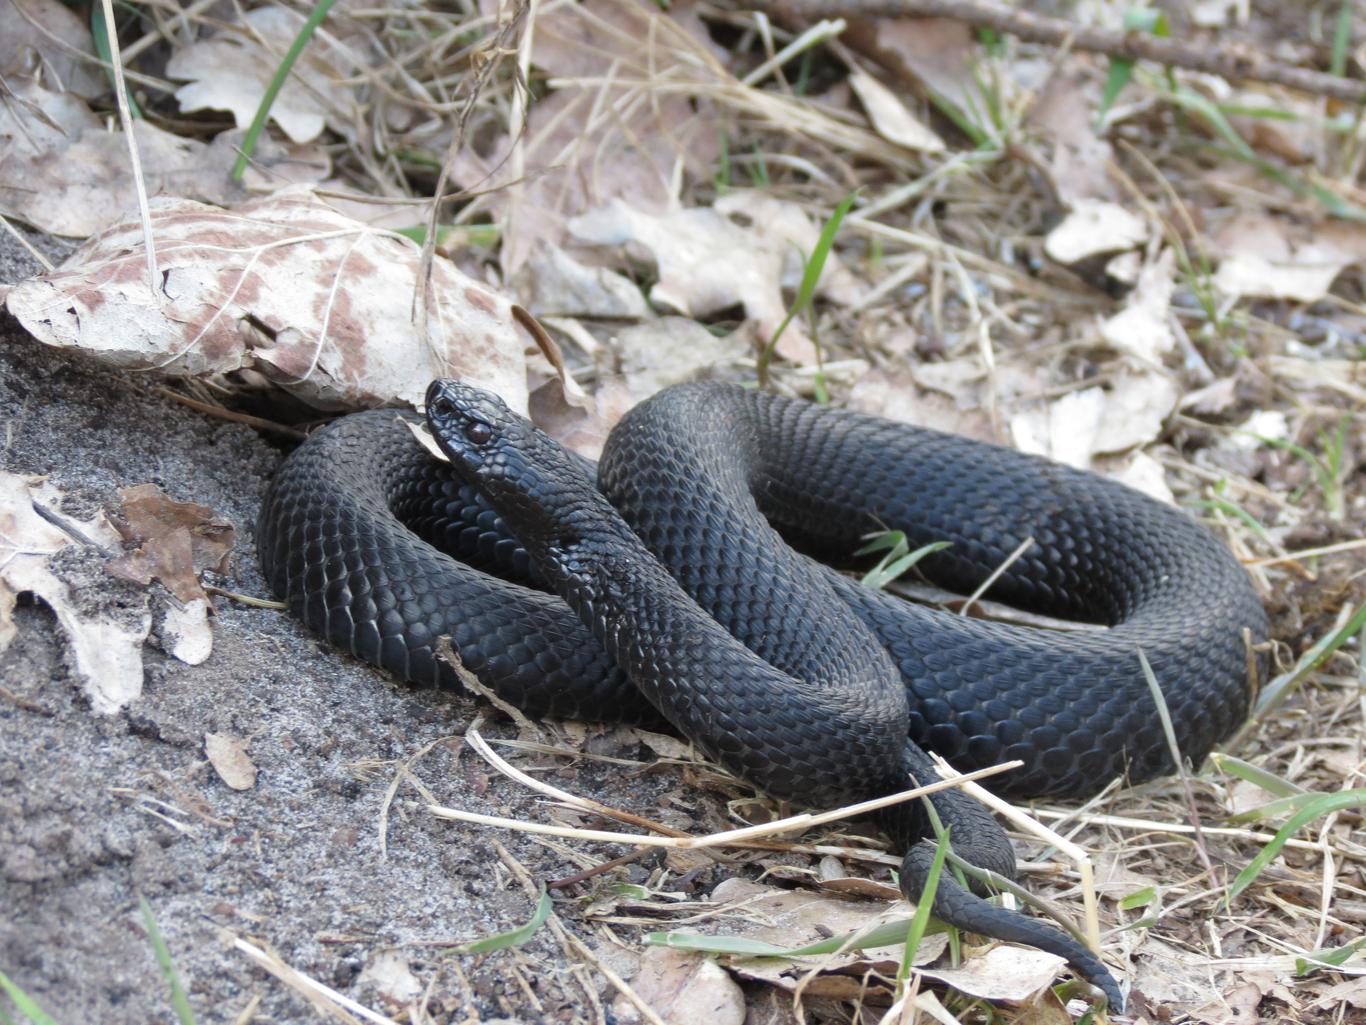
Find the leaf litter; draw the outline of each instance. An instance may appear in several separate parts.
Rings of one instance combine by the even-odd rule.
[[[758,348],[785,316],[821,223],[852,188],[860,191],[808,315],[783,337],[773,386],[1017,446],[1120,477],[1203,515],[1251,565],[1269,600],[1284,661],[1294,662],[1366,600],[1362,548],[1366,333],[1356,141],[1322,100],[1276,89],[1238,90],[1208,75],[1141,67],[1101,120],[1105,59],[1002,38],[986,46],[963,21],[859,18],[822,27],[698,5],[596,0],[543,6],[525,28],[518,59],[469,89],[498,21],[475,9],[440,14],[337,8],[273,116],[294,142],[327,138],[338,167],[314,160],[305,176],[388,201],[413,198],[414,223],[449,147],[457,200],[442,207],[450,254],[435,257],[428,333],[413,321],[419,248],[300,191],[249,199],[221,174],[232,148],[208,121],[182,137],[140,123],[137,140],[150,160],[160,295],[147,286],[140,229],[107,218],[131,207],[120,139],[86,103],[100,92],[62,67],[43,33],[0,57],[10,101],[0,108],[0,210],[51,231],[92,238],[61,271],[10,289],[8,308],[41,340],[223,390],[271,383],[324,410],[415,401],[435,368],[477,377],[589,449],[621,411],[664,384],[699,373],[751,379]],[[1357,1005],[1358,954],[1329,969],[1298,971],[1287,954],[1340,946],[1362,920],[1361,851],[1350,812],[1310,825],[1229,905],[1226,888],[1288,816],[1255,827],[1219,823],[1259,805],[1242,778],[1222,768],[1197,775],[1204,846],[1217,855],[1214,879],[1198,858],[1185,796],[1170,782],[1110,793],[1082,809],[1037,805],[1034,812],[1114,862],[1101,898],[1107,950],[1132,967],[1137,1013],[1199,1020],[1293,1014],[1316,1023]],[[1239,754],[1294,787],[1327,793],[1359,786],[1361,639],[1341,644],[1242,739]],[[189,15],[153,97],[246,120],[297,14],[261,4],[228,26]],[[841,833],[742,854],[739,871],[770,874],[755,900],[815,906],[817,932],[846,910],[865,923],[875,907],[820,894],[816,858],[835,857],[869,893],[886,886],[884,853]],[[1032,952],[997,946],[955,967],[920,965],[919,981],[973,1021],[952,990],[994,999],[1004,1020],[1071,1020],[1080,1008],[1046,991],[1056,966],[1027,967]],[[7,477],[6,593],[39,593],[73,636],[90,629],[49,567],[75,541],[34,513],[33,485]],[[853,961],[841,979],[800,987],[793,966],[741,977],[779,987],[814,1020],[876,1020],[864,998],[894,996],[872,961]],[[735,1014],[733,983],[699,955],[646,950],[639,989],[681,1021],[702,1014],[666,996],[697,989]],[[1303,32],[1207,3],[1190,29],[1303,55]],[[566,351],[565,376],[527,356],[511,299],[540,313]],[[736,783],[692,764],[685,773],[727,799],[725,821],[741,825],[766,806]],[[680,858],[642,872],[652,894],[714,863]],[[141,671],[109,675],[95,706],[109,711],[141,687]],[[1040,863],[1030,875],[1039,892],[1068,893],[1076,874]],[[146,613],[117,650],[134,659],[151,625]],[[692,910],[650,899],[655,921],[634,934]],[[287,183],[264,163],[251,187],[265,193]],[[416,1000],[400,963],[394,1004]],[[1120,5],[1096,4],[1096,18],[1118,25]],[[776,941],[799,947],[802,928],[789,925]],[[588,394],[576,399],[557,380],[579,379]],[[615,1007],[639,1007],[619,988]]]

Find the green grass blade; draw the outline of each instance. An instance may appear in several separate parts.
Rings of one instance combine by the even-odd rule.
[[[1339,10],[1334,33],[1330,66],[1330,73],[1339,77],[1345,76],[1352,33],[1353,5],[1352,0],[1342,0]]]
[[[865,535],[869,542],[853,553],[854,557],[872,554],[881,551],[908,551],[909,547],[904,532],[897,530],[886,530],[873,535]]]
[[[1229,907],[1236,898],[1253,883],[1260,874],[1280,852],[1286,842],[1308,823],[1337,811],[1366,806],[1366,790],[1354,790],[1336,793],[1315,795],[1319,798],[1293,816],[1266,846],[1236,877],[1224,902],[1225,908]]]
[[[530,920],[517,928],[449,949],[449,953],[472,953],[476,954],[489,953],[510,947],[520,946],[526,942],[537,932],[547,919],[553,909],[553,903],[544,885],[542,885],[537,906]]]
[[[1156,897],[1156,888],[1150,885],[1122,898],[1119,903],[1119,907],[1124,910],[1131,910],[1146,907],[1153,902]]]
[[[170,990],[172,1006],[182,1025],[194,1025],[195,1019],[168,948],[158,928],[150,906],[145,897],[139,896],[139,905],[143,920],[153,947],[159,968]]]
[[[1366,628],[1366,602],[1350,616],[1344,626],[1325,637],[1301,658],[1294,669],[1273,681],[1263,692],[1255,706],[1255,716],[1260,717],[1276,707],[1298,688],[1301,683],[1358,632]]]
[[[898,997],[904,992],[906,980],[909,976],[914,955],[926,933],[934,898],[950,847],[949,829],[944,829],[939,835],[934,856],[928,873],[925,885],[916,902],[916,910],[906,934],[902,960],[896,979],[896,993]]]
[[[859,950],[899,944],[906,940],[911,919],[902,918],[881,924],[865,931],[841,934],[800,947],[783,947],[753,938],[734,936],[714,936],[674,931],[649,933],[646,937],[647,943],[677,949],[707,953],[765,957],[789,957],[812,956],[852,950]]]
[[[1362,937],[1341,947],[1333,948],[1324,948],[1311,952],[1296,959],[1296,974],[1302,976],[1318,970],[1340,967],[1366,945],[1366,937]]]
[[[1254,822],[1263,822],[1270,819],[1275,819],[1287,814],[1292,814],[1303,808],[1311,805],[1324,795],[1317,792],[1305,792],[1276,799],[1256,808],[1230,816],[1226,821],[1230,825],[1241,825]]]
[[[91,6],[90,25],[93,42],[97,53],[104,65],[106,74],[115,93],[117,93],[117,87],[113,65],[113,57],[105,21],[103,4],[96,2]],[[142,119],[143,115],[131,92],[128,95],[129,116],[134,119]]]
[[[925,557],[950,546],[950,542],[941,541],[930,543],[909,553],[890,560],[886,559],[861,579],[862,584],[873,589],[880,590],[906,573]]]
[[[231,172],[231,177],[240,183],[259,137],[268,119],[271,107],[298,58],[316,30],[328,14],[336,0],[320,0],[296,36],[271,80],[263,97],[253,120],[244,137],[240,154]]]
[[[56,1021],[48,1015],[19,987],[0,971],[0,986],[21,1014],[25,1016],[33,1025],[57,1025]]]
[[[1221,770],[1252,784],[1278,797],[1287,797],[1308,792],[1303,787],[1236,757],[1222,752],[1211,752],[1210,760]]]
[[[803,274],[794,303],[761,352],[757,364],[758,377],[762,386],[767,383],[769,362],[780,338],[792,320],[809,306],[813,300],[816,288],[842,222],[857,198],[857,192],[851,192],[843,198],[823,227],[813,251],[804,263]]]

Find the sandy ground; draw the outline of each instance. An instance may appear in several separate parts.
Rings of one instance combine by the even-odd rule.
[[[0,966],[61,1023],[171,1022],[175,1019],[137,908],[139,894],[149,901],[183,977],[199,1022],[234,1021],[259,996],[254,1022],[318,1020],[303,1000],[230,948],[229,932],[271,946],[288,964],[382,1011],[390,1010],[365,971],[395,946],[424,985],[433,975],[432,950],[522,924],[534,906],[492,846],[499,841],[535,876],[554,879],[582,867],[518,834],[440,822],[395,808],[388,825],[388,857],[381,853],[379,815],[398,764],[434,743],[413,770],[441,802],[494,814],[545,817],[536,799],[487,769],[456,737],[478,709],[471,698],[408,689],[321,645],[288,615],[219,599],[213,655],[201,666],[184,665],[148,644],[143,695],[117,716],[94,715],[66,663],[64,638],[50,609],[38,602],[18,608],[18,639],[0,660],[0,703]],[[174,498],[206,504],[238,528],[227,589],[266,596],[252,543],[259,496],[282,453],[251,429],[200,415],[148,392],[148,381],[80,364],[31,340],[9,320],[0,331],[1,467],[15,473],[51,475],[75,515],[118,508],[117,488],[152,481]],[[437,989],[451,997],[436,1021],[581,1021],[590,1000],[559,945],[544,930],[517,954],[457,960],[469,983],[446,974]],[[590,761],[574,766],[540,757],[549,780],[648,814],[677,782],[666,775],[634,776]],[[140,601],[139,589],[104,573],[105,554],[91,548],[63,560],[61,571],[89,602]],[[206,761],[203,739],[207,731],[247,738],[260,776],[251,790],[232,791]],[[0,280],[14,281],[38,270],[20,249],[0,235]],[[512,736],[511,726],[492,724],[486,734]]]

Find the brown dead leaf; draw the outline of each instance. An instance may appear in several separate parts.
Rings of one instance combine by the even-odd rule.
[[[0,105],[0,212],[55,234],[85,238],[136,209],[136,192],[128,164],[127,141],[121,132],[111,131],[74,94],[50,92],[30,80],[10,82],[10,101]],[[133,127],[148,192],[189,195],[220,204],[245,195],[244,190],[232,183],[227,173],[235,156],[227,146],[211,146],[166,132],[141,119]]]
[[[487,193],[475,202],[503,225],[500,259],[505,277],[511,279],[541,242],[560,244],[569,218],[620,197],[636,210],[663,213],[674,200],[676,170],[706,176],[719,147],[720,123],[709,109],[695,109],[687,96],[651,87],[660,68],[672,68],[671,76],[695,64],[696,50],[708,48],[698,40],[690,4],[672,4],[667,12],[641,0],[592,0],[552,8],[536,17],[532,64],[550,74],[550,92],[530,106],[524,135],[503,134],[478,153],[466,146],[454,160],[453,177],[464,187]],[[687,40],[688,62],[680,62],[675,51]]]
[[[187,81],[175,94],[182,110],[188,113],[208,109],[231,111],[240,130],[250,126],[288,45],[304,24],[304,16],[284,7],[264,6],[243,13],[239,23],[225,26],[215,34],[175,49],[165,67],[169,78]],[[363,67],[352,50],[330,33],[316,33],[291,69],[290,74],[270,105],[270,117],[295,144],[316,139],[327,126],[348,138],[356,132],[350,105],[357,102],[356,90],[345,82]]]
[[[502,395],[512,408],[525,411],[527,390],[524,340],[514,323],[509,302],[438,257],[432,266],[430,348],[412,322],[411,305],[419,270],[419,248],[414,242],[343,217],[303,189],[296,188],[226,211],[183,200],[153,201],[152,220],[162,278],[155,293],[147,285],[142,231],[136,221],[120,223],[78,249],[57,272],[23,282],[8,294],[7,307],[34,336],[48,345],[78,348],[115,366],[185,376],[208,376],[253,368],[301,399],[320,408],[354,408],[401,402],[419,404],[432,377],[461,377]]]
[[[154,579],[160,581],[181,603],[208,598],[198,575],[207,568],[221,574],[226,572],[235,532],[230,522],[216,518],[212,510],[197,504],[172,500],[157,485],[148,483],[120,490],[124,523],[118,525],[124,540],[138,545],[134,551],[111,561],[106,567],[112,575],[146,586]]]
[[[912,81],[951,102],[962,111],[976,111],[981,107],[980,93],[973,75],[977,48],[972,28],[964,22],[948,18],[851,18],[844,37],[904,80]]]
[[[79,59],[78,54],[94,55],[94,49],[88,25],[72,9],[56,0],[4,0],[0,5],[0,75],[13,87],[21,78],[32,77],[40,68],[44,80],[59,92],[68,92],[87,100],[98,98],[108,90],[108,83],[102,72],[93,62]]]
[[[1108,141],[1097,133],[1095,126],[1096,110],[1093,102],[1102,93],[1089,68],[1065,65],[1049,77],[1029,113],[1029,123],[1053,143],[1050,168],[1052,183],[1061,202],[1073,207],[1082,200],[1109,200],[1117,198],[1117,190],[1110,180],[1108,170],[1114,152]]]
[[[205,733],[204,746],[207,758],[224,783],[234,790],[249,790],[255,785],[258,770],[247,753],[248,741],[224,733]]]
[[[641,956],[638,970],[631,980],[632,989],[666,1022],[681,1025],[742,1025],[746,1016],[745,996],[737,983],[710,958],[700,953],[675,950],[656,946],[647,948]]]
[[[152,619],[146,606],[112,610],[82,603],[49,563],[53,557],[75,542],[75,536],[99,547],[115,548],[119,536],[101,513],[87,521],[71,521],[59,513],[60,492],[39,478],[28,478],[0,471],[0,653],[13,641],[16,632],[11,617],[19,594],[35,594],[51,608],[68,639],[73,668],[96,713],[113,714],[141,693],[143,681],[142,647],[150,629]],[[70,523],[69,530],[56,527],[53,521]]]

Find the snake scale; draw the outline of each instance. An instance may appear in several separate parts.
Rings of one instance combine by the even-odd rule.
[[[1024,768],[989,781],[1001,795],[1085,797],[1122,774],[1137,782],[1172,770],[1169,747],[1137,654],[1142,651],[1160,682],[1182,754],[1196,764],[1245,717],[1248,703],[1248,643],[1264,640],[1268,623],[1248,577],[1224,545],[1188,515],[1108,479],[990,444],[714,382],[675,386],[634,408],[613,431],[596,471],[487,393],[453,382],[435,382],[428,394],[428,422],[452,464],[439,463],[416,444],[401,413],[378,411],[346,417],[311,437],[287,459],[265,497],[258,527],[258,549],[268,581],[304,622],[337,645],[412,682],[449,684],[452,672],[434,657],[437,639],[447,634],[464,665],[499,695],[535,715],[669,724],[730,770],[773,795],[808,806],[836,806],[936,779],[929,750],[965,771],[1019,758]],[[919,566],[935,584],[965,593],[974,590],[1028,538],[1032,543],[994,580],[987,597],[1048,616],[1107,625],[1100,631],[1048,631],[953,615],[875,592],[813,559],[846,565],[869,531],[902,529],[912,546],[949,541]],[[934,914],[954,925],[1057,952],[1119,1007],[1120,989],[1098,957],[1060,930],[982,900],[944,874],[934,898]],[[957,852],[972,863],[1011,876],[1015,857],[1002,830],[980,804],[951,789],[932,798]],[[916,801],[882,812],[882,824],[904,848],[901,887],[914,900],[923,885],[934,847],[926,811]]]

